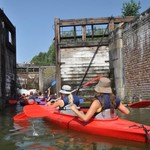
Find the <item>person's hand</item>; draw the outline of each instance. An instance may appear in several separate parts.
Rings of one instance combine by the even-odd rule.
[[[51,104],[50,100],[47,104],[46,102],[46,106],[50,106]]]

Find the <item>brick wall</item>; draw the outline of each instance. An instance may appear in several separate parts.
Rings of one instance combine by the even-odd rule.
[[[117,95],[119,95],[122,99],[128,96],[133,98],[133,96],[140,97],[141,95],[143,99],[150,99],[150,9],[149,9],[144,12],[138,17],[134,18],[131,22],[121,25],[114,31],[110,34],[110,41],[109,45],[110,55],[110,67],[112,71],[113,69],[115,84]]]
[[[123,60],[125,84],[125,92],[130,94],[133,95],[135,94],[137,96],[141,95],[142,97],[146,99],[150,99],[150,9],[149,9],[143,13],[138,17],[134,19],[131,23],[125,25],[123,31],[123,56]]]

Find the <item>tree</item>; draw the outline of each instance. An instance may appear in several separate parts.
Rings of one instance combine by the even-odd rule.
[[[123,18],[125,16],[135,16],[139,15],[139,9],[141,8],[141,4],[140,1],[136,3],[134,0],[129,1],[131,2],[127,2],[123,3],[122,14]]]
[[[48,56],[50,64],[55,65],[56,63],[56,53],[55,42],[53,42],[49,49],[47,55],[48,53]]]
[[[55,56],[56,58],[55,54],[56,56],[55,51],[55,42],[53,42],[51,46],[49,48],[48,52],[41,52],[37,55],[32,58],[31,63],[35,64],[36,65],[55,65],[55,59],[56,61]]]

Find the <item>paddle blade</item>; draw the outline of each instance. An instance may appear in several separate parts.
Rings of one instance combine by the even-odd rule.
[[[97,77],[92,79],[92,80],[89,81],[82,85],[85,86],[86,86],[95,81],[98,80],[104,76],[102,75],[101,75]]]
[[[150,100],[143,100],[141,101],[135,102],[127,105],[130,107],[135,108],[144,108],[150,106]]]
[[[39,105],[26,105],[28,106],[24,106],[24,111],[25,115],[31,118],[38,118],[45,117],[49,115],[48,106],[43,105],[45,106]],[[44,108],[48,107],[47,108],[47,109]]]
[[[22,113],[19,113],[15,116],[13,117],[14,121],[23,121],[28,119],[30,118],[26,116],[24,112],[20,112]]]
[[[56,83],[56,81],[53,81],[51,84],[51,86],[54,86]]]

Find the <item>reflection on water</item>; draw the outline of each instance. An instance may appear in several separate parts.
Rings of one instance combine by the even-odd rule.
[[[7,110],[0,115],[0,122],[1,120],[0,129],[1,130],[0,137],[1,138],[0,145],[0,149],[11,150],[66,150],[146,150],[150,149],[150,144],[136,142],[116,139],[115,138],[111,138],[99,136],[90,135],[73,131],[60,128],[49,122],[43,119],[31,119],[28,121],[17,122],[13,122],[13,121],[12,117],[22,109],[20,106],[16,106],[18,107],[11,107],[7,108]],[[150,121],[149,118],[148,113],[150,110],[149,108],[145,109],[131,109],[131,113],[127,118],[125,115],[119,114],[122,118],[126,118],[133,121],[140,122],[141,124],[145,124],[150,125]]]
[[[125,115],[118,112],[120,117],[127,119],[132,121],[142,123],[140,124],[150,125],[149,112],[150,114],[150,107],[146,107],[148,108],[142,108],[138,109],[134,108],[133,109],[129,108],[130,110],[130,114],[129,115]]]

